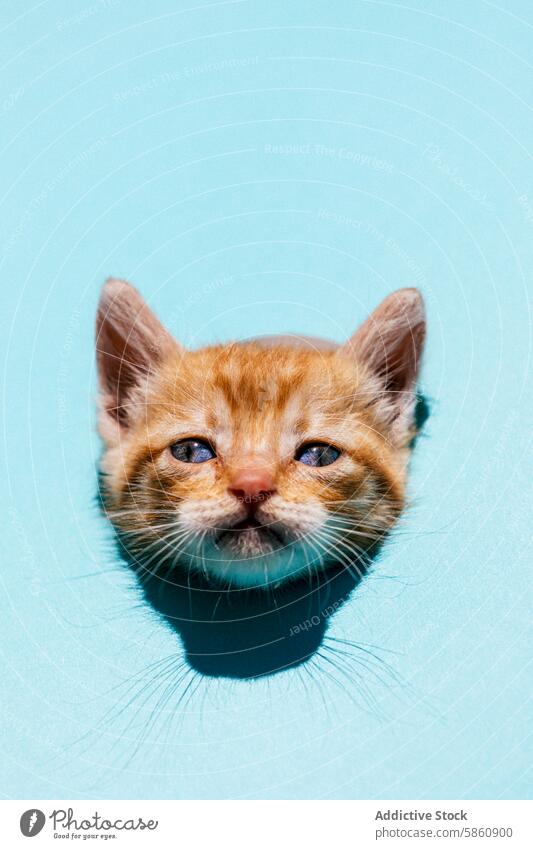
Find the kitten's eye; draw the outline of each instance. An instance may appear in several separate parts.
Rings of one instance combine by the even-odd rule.
[[[329,465],[335,462],[342,452],[333,446],[322,443],[308,443],[299,448],[295,456],[296,460],[310,466],[320,467]]]
[[[171,452],[175,459],[185,463],[202,463],[212,459],[217,455],[208,442],[203,440],[190,438],[184,439],[170,446]]]

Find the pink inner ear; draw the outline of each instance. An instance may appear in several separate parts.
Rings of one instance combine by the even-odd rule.
[[[96,340],[97,362],[103,404],[108,413],[121,424],[128,424],[128,408],[127,401],[132,392],[161,361],[167,353],[179,347],[146,304],[134,287],[124,281],[110,279],[104,286],[98,307],[96,323]]]
[[[393,293],[386,298],[340,350],[343,355],[355,357],[362,362],[382,381],[388,400],[396,416],[413,404],[414,394],[424,343],[426,326],[424,305],[422,297],[416,289],[403,289]]]
[[[388,391],[393,392],[403,392],[411,390],[416,382],[419,366],[420,356],[425,334],[425,326],[419,324],[406,330],[402,327],[391,329],[391,339],[385,338],[385,331],[380,336],[374,352],[374,370],[382,378]],[[382,351],[378,351],[381,342]]]

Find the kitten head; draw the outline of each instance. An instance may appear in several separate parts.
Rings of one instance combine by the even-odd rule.
[[[105,446],[101,464],[106,510],[125,545],[148,573],[173,566],[201,571],[208,579],[238,586],[262,586],[313,573],[334,563],[351,565],[392,527],[403,507],[407,460],[414,431],[415,387],[425,333],[424,303],[416,289],[402,289],[390,295],[344,345],[287,337],[227,344],[190,351],[180,346],[163,327],[134,288],[124,281],[108,280],[103,289],[97,315],[96,341],[100,391],[100,432]]]

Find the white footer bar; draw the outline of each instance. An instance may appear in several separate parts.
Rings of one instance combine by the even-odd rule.
[[[533,803],[529,801],[175,801],[84,800],[80,801],[34,800],[18,801],[0,801],[0,844],[7,847],[24,846],[42,847],[68,845],[134,847],[184,847],[190,849],[215,849],[220,846],[241,849],[330,849],[381,847],[475,847],[479,846],[524,849],[533,848]]]

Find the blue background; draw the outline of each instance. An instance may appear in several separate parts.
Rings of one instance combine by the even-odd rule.
[[[1,791],[8,797],[214,798],[524,798],[531,790],[530,629],[531,456],[530,307],[528,296],[533,250],[531,3],[525,2],[361,2],[120,2],[50,0],[32,5],[7,0],[1,10],[0,203],[2,354],[2,500],[1,637],[3,740]],[[366,675],[369,703],[355,680],[336,686],[317,664],[311,682],[294,671],[256,682],[203,680],[177,704],[177,694],[157,713],[158,693],[127,703],[145,666],[180,649],[173,634],[141,603],[129,574],[116,563],[108,529],[94,502],[98,442],[94,420],[93,322],[100,284],[108,274],[130,278],[181,340],[191,344],[285,330],[345,338],[386,293],[405,285],[419,285],[428,301],[429,339],[422,383],[434,405],[412,465],[410,512],[369,578],[331,623],[331,635],[377,646],[398,677]]]

